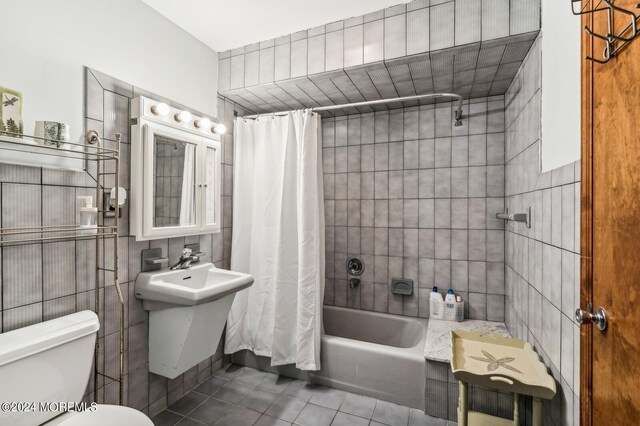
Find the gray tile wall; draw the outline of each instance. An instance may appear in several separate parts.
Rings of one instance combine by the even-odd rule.
[[[218,112],[230,131],[223,138],[223,156],[225,184],[223,190],[223,228],[220,233],[200,236],[139,242],[128,233],[128,207],[124,209],[119,243],[120,279],[126,303],[125,370],[125,403],[153,416],[181,397],[222,365],[222,350],[174,380],[169,380],[148,372],[148,313],[142,309],[142,302],[134,297],[134,281],[140,269],[140,251],[150,247],[161,247],[172,260],[177,258],[185,243],[200,242],[202,250],[208,253],[208,259],[225,268],[229,268],[231,239],[231,206],[233,158],[232,140],[234,104],[219,98]],[[1,280],[0,327],[3,332],[86,309],[94,310],[95,254],[95,241],[79,241],[28,245],[1,248]],[[76,197],[80,195],[95,195],[95,182],[89,173],[64,171],[0,164],[0,188],[1,222],[3,227],[76,223]],[[121,177],[122,186],[129,190],[130,163],[129,106],[130,99],[141,94],[171,102],[95,71],[86,73],[86,129],[97,129],[106,145],[113,145],[116,131],[123,134]],[[101,276],[101,326],[98,337],[100,348],[100,369],[108,374],[117,375],[119,358],[119,306],[112,276]],[[118,383],[100,380],[98,402],[117,403]],[[101,248],[105,266],[112,264],[112,241],[106,241]],[[88,385],[86,398],[93,398],[93,380]]]
[[[506,149],[506,204],[512,213],[522,211],[532,206],[532,226],[530,230],[521,224],[508,224],[506,231],[505,277],[506,281],[506,323],[513,336],[531,342],[557,381],[557,394],[555,399],[544,404],[544,424],[567,425],[579,424],[580,353],[579,330],[573,319],[573,311],[579,302],[580,270],[580,162],[574,163],[543,174],[539,174],[540,125],[541,97],[542,93],[540,42],[538,38],[505,97]]]
[[[367,101],[437,92],[456,93],[468,99],[505,94],[540,28],[539,0],[416,0],[362,16],[351,18],[220,53],[219,70],[219,89],[221,94],[235,102],[259,113]],[[388,110],[388,105],[363,106],[321,112],[323,117],[329,117]],[[410,101],[393,107],[411,107],[418,104]]]
[[[504,97],[498,96],[466,101],[464,107],[465,120],[462,127],[453,127],[451,102],[323,120],[323,149],[326,232],[326,283],[325,304],[418,317],[429,317],[428,297],[434,283],[442,290],[452,287],[463,296],[468,318],[504,321],[504,223],[494,218],[504,207]],[[360,286],[349,290],[345,263],[349,257],[360,257],[366,265]],[[414,280],[414,294],[410,296],[393,295],[390,291],[391,279],[403,277]]]
[[[221,92],[292,78],[300,77],[419,54],[538,31],[540,27],[540,0],[415,0],[405,4],[401,4],[361,16],[351,18],[270,40],[219,53],[219,88]]]

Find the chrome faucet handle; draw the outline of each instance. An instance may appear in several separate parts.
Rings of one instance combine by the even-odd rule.
[[[182,253],[181,258],[185,259],[191,256],[192,254],[192,249],[186,247],[182,249]]]

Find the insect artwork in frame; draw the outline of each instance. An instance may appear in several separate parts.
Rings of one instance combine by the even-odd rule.
[[[21,138],[23,133],[22,104],[22,93],[2,87],[0,87],[0,134]]]

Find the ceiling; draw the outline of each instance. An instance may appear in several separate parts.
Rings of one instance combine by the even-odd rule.
[[[142,0],[148,5],[214,50],[219,52],[292,33],[336,21],[376,11],[394,5],[408,2],[408,0],[281,0],[274,1],[256,0],[190,0],[186,1],[164,0]]]
[[[459,47],[334,71],[221,92],[221,94],[252,112],[263,113],[294,109],[369,101],[438,92],[453,92],[467,99],[504,94],[510,85],[535,39],[537,31],[480,43],[474,43]],[[322,116],[336,116],[361,113],[433,103],[433,99],[347,108],[322,112]]]

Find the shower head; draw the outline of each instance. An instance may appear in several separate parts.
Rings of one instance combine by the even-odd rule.
[[[460,110],[455,112],[454,126],[457,127],[463,126],[462,125],[462,110]]]

